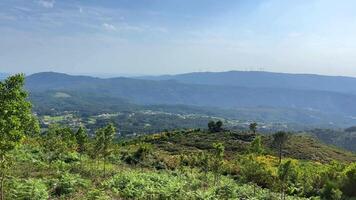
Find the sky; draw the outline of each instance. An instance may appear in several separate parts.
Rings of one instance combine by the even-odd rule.
[[[0,72],[13,73],[23,72],[28,74],[45,71],[53,71],[73,74],[140,75],[173,74],[191,72],[241,70],[258,70],[278,72],[356,76],[356,1],[349,0],[196,0],[35,0],[0,0]]]

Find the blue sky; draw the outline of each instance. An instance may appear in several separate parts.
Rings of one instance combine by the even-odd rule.
[[[0,0],[0,72],[20,72],[31,73],[43,71],[55,71],[76,74],[171,74],[198,71],[262,70],[281,72],[310,73],[356,76],[356,1],[348,0],[335,1],[331,0],[244,0],[110,0],[95,1],[91,0]]]

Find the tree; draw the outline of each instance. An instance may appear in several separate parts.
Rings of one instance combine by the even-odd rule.
[[[77,131],[75,135],[76,141],[78,146],[77,149],[78,152],[81,153],[85,152],[86,148],[86,144],[88,141],[88,134],[85,128],[81,126]]]
[[[33,115],[32,116],[31,107],[32,107],[31,103],[27,101],[27,92],[23,89],[24,83],[24,74],[18,74],[8,78],[4,81],[0,83],[0,152],[0,190],[1,194],[0,196],[0,200],[4,200],[4,182],[6,177],[6,173],[5,171],[6,167],[9,167],[9,163],[7,157],[8,152],[14,149],[21,144],[21,142],[25,135],[33,135],[39,133],[39,125],[37,121]]]
[[[209,133],[210,132],[214,132],[215,126],[215,122],[213,121],[209,121],[208,126]]]
[[[223,124],[223,122],[219,120],[219,121],[216,122],[212,121],[209,122],[208,125],[209,132],[213,133],[215,132],[219,132],[223,130],[222,128]]]
[[[218,132],[222,131],[223,122],[220,120],[218,120],[215,125],[217,125],[215,127],[215,131]]]
[[[287,133],[283,131],[280,131],[276,133],[273,136],[273,143],[277,146],[279,154],[279,164],[281,164],[282,158],[282,153],[284,145],[288,139],[288,135]]]
[[[249,127],[250,131],[254,134],[256,134],[257,129],[257,125],[259,125],[255,122],[254,122],[250,124]]]
[[[214,151],[213,152],[213,160],[212,169],[215,175],[214,178],[214,183],[216,184],[219,178],[220,170],[221,172],[221,167],[223,163],[223,161],[225,149],[224,145],[221,143],[214,143],[213,146]]]
[[[280,165],[278,169],[278,176],[281,183],[281,200],[284,200],[285,198],[285,185],[288,180],[288,177],[290,173],[291,167],[291,161],[289,160],[283,164]]]
[[[115,126],[111,123],[105,127],[100,129],[96,131],[95,140],[95,150],[97,153],[98,154],[102,156],[104,160],[104,177],[106,174],[106,167],[105,169],[106,164],[106,160],[108,156],[109,156],[111,152],[111,148],[112,142],[115,136],[116,130]]]
[[[257,136],[251,143],[250,148],[250,153],[253,153],[259,155],[263,153],[264,151],[264,150],[261,140],[261,136]]]
[[[55,124],[52,124],[45,133],[45,139],[43,144],[45,152],[47,152],[48,159],[50,162],[62,157],[66,152],[71,151],[75,151],[76,149],[76,139],[74,134],[71,128]]]

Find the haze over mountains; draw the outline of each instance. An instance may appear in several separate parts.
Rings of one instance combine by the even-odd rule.
[[[157,76],[130,78],[121,77],[104,79],[85,76],[75,76],[59,73],[47,72],[34,74],[27,77],[26,86],[36,99],[47,98],[49,94],[54,94],[50,97],[57,101],[67,101],[75,105],[75,97],[92,103],[86,105],[92,105],[100,99],[99,103],[105,105],[106,100],[111,107],[118,104],[122,107],[130,105],[182,105],[203,107],[207,110],[225,112],[234,117],[241,116],[254,120],[263,114],[265,120],[271,119],[277,121],[286,121],[298,123],[307,123],[329,124],[337,123],[341,125],[353,125],[356,121],[353,116],[356,116],[356,82],[356,78],[329,76],[275,73],[265,72],[248,72],[232,71],[228,72],[220,72],[194,73],[165,76]],[[59,98],[55,95],[58,91],[67,94],[66,98]]]
[[[0,73],[0,80],[4,79],[9,75],[5,73]]]
[[[183,83],[194,84],[219,85],[228,86],[254,87],[271,88],[302,89],[300,90],[315,90],[341,92],[356,94],[356,78],[340,76],[329,76],[310,74],[296,74],[280,73],[257,71],[230,71],[226,72],[199,72],[173,75],[151,76],[144,76],[138,78],[153,80],[176,80]]]

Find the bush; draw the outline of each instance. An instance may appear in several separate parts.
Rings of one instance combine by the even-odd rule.
[[[244,157],[239,160],[241,172],[241,177],[242,181],[246,183],[251,182],[255,183],[260,186],[265,188],[267,187],[272,188],[275,183],[276,177],[275,172],[273,172],[271,168],[267,165],[258,161],[252,156],[248,156],[250,157]]]
[[[158,172],[128,171],[122,172],[103,183],[104,187],[112,192],[120,198],[127,199],[149,199],[153,200],[158,199],[198,199],[248,199],[275,199],[279,195],[268,190],[262,189],[256,186],[245,185],[241,186],[237,184],[233,179],[223,176],[215,186],[214,181],[214,174],[210,173],[205,175],[197,171],[199,170],[188,170],[192,172],[185,173],[175,172]],[[287,199],[298,199],[300,198],[287,196]]]
[[[172,176],[167,175],[169,174],[163,174],[151,172],[146,173],[140,172],[131,171],[127,171],[118,174],[104,184],[106,187],[111,189],[114,193],[119,195],[124,198],[135,199],[175,199],[182,195],[181,191],[182,192],[184,184],[182,181],[179,181],[178,177]]]
[[[342,193],[338,188],[335,183],[329,182],[325,184],[323,190],[322,188],[321,197],[324,200],[340,200],[342,197]]]
[[[32,179],[24,180],[16,179],[12,179],[8,186],[9,190],[9,193],[6,193],[8,197],[8,199],[19,200],[46,200],[50,197],[47,191],[47,187],[45,183],[42,180],[38,179]]]
[[[345,176],[342,187],[342,190],[344,194],[350,197],[356,197],[356,163],[355,163],[346,168],[345,173],[344,171]]]
[[[111,199],[106,193],[102,191],[97,189],[94,189],[92,190],[87,194],[86,199],[89,200],[109,200]]]
[[[57,196],[66,196],[71,194],[75,192],[80,188],[82,187],[86,187],[88,184],[87,182],[78,175],[71,174],[67,173],[65,173],[58,178],[60,179],[53,180],[51,185],[52,185],[53,190],[53,194]]]

